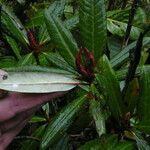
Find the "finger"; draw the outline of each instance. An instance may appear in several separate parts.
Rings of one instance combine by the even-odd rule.
[[[42,104],[55,98],[61,96],[65,94],[60,92],[59,93],[43,94],[27,94],[13,93],[9,93],[7,97],[0,101],[0,121],[8,120],[9,119],[15,116],[16,114],[32,108]]]
[[[18,125],[14,128],[8,131],[1,136],[0,137],[0,150],[6,150],[7,147],[12,141],[15,137],[21,130],[26,124],[28,121],[28,119],[25,120]]]
[[[36,112],[39,107],[36,107],[34,108],[21,113],[14,117],[0,124],[0,128],[1,134],[2,134],[7,131],[13,128],[19,124],[21,122],[25,120],[31,116]]]

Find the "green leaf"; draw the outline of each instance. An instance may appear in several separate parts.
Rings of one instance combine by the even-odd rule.
[[[127,23],[126,23],[119,21],[108,18],[107,21],[107,27],[108,31],[114,35],[119,35],[117,36],[123,37],[125,35],[127,26]],[[130,37],[131,40],[135,40],[139,37],[140,33],[141,32],[143,31],[139,28],[134,26],[132,26]]]
[[[117,79],[117,75],[116,77],[115,73],[110,64],[109,61],[106,56],[103,56],[100,60],[99,65],[98,63],[98,68],[99,74],[96,75],[96,80],[101,90],[103,95],[104,95],[105,100],[108,105],[113,116],[115,118],[119,121],[120,116],[123,114],[123,105],[122,100],[121,93],[118,80]]]
[[[134,142],[124,141],[118,142],[117,136],[115,135],[106,135],[100,139],[93,140],[89,142],[88,142],[83,146],[82,146],[77,150],[135,150],[135,146]]]
[[[137,133],[134,133],[135,138],[138,149],[139,150],[150,150],[150,147],[148,143],[147,144],[147,140],[146,142],[143,137],[142,137],[140,133],[136,132]]]
[[[105,121],[104,112],[102,111],[100,102],[97,101],[93,99],[91,100],[90,101],[90,110],[95,122],[97,132],[99,136],[99,137],[106,132],[105,125]]]
[[[46,127],[44,124],[43,126],[41,126],[34,131],[32,135],[33,138],[34,136],[35,139],[27,140],[25,142],[24,141],[22,145],[23,145],[21,148],[21,150],[28,150],[26,149],[31,150],[35,150],[39,149],[40,142],[35,140],[37,137],[38,140],[39,138],[39,141],[42,137],[45,131]]]
[[[114,149],[117,150],[135,150],[136,148],[135,147],[135,143],[127,141],[122,141],[124,142],[119,142],[115,147]]]
[[[28,41],[27,39],[26,30],[25,32],[24,28],[17,17],[10,11],[9,10],[7,7],[3,6],[2,9],[2,17],[1,15],[2,28],[8,32],[8,34],[20,42],[25,46],[27,46]]]
[[[129,51],[135,47],[136,45],[136,41],[130,44],[119,52],[115,57],[111,59],[111,63],[113,67],[119,67],[129,59]],[[150,38],[149,37],[145,37],[143,40],[143,47],[149,44],[150,42]]]
[[[78,81],[74,79],[73,80],[73,76],[56,73],[40,72],[8,72],[8,78],[5,80],[0,79],[0,89],[6,90],[8,91],[12,91],[24,93],[46,93],[62,91],[67,91],[73,88],[80,83]]]
[[[64,134],[62,138],[61,136],[61,138],[57,144],[54,144],[54,145],[53,148],[54,146],[53,150],[69,150],[69,136],[66,134]]]
[[[141,131],[142,131],[147,134],[150,134],[150,120],[144,120],[146,121],[141,121],[138,125],[134,126]]]
[[[20,47],[19,49],[18,45],[14,39],[9,36],[6,36],[7,41],[12,49],[18,60],[20,60],[22,58],[20,54]]]
[[[17,63],[14,57],[10,56],[4,56],[6,57],[1,57],[0,60],[0,68],[2,68],[13,67],[17,65]]]
[[[139,88],[140,86],[140,98],[138,103],[138,107],[137,111],[140,117],[141,122],[142,121],[146,121],[150,120],[150,110],[149,112],[150,106],[150,99],[149,101],[150,95],[150,75],[148,74],[147,73],[145,68],[143,65],[142,73],[140,79]]]
[[[116,73],[118,80],[124,80],[128,71],[128,68],[124,68],[126,69],[122,69],[116,72]],[[143,71],[141,70],[143,70],[143,66],[141,67],[140,65],[138,68],[137,66],[136,74],[134,75],[139,76],[141,75]],[[150,74],[150,65],[144,65],[145,70],[147,74]]]
[[[78,22],[79,24],[79,18],[77,14],[76,16],[74,16],[64,21],[64,26],[65,24],[66,28],[70,30],[75,28],[76,27],[77,27]]]
[[[64,58],[67,63],[73,67],[75,67],[75,56],[78,49],[77,45],[70,32],[64,27],[62,22],[58,17],[54,16],[51,13],[50,15],[48,11],[49,10],[45,11],[45,22],[49,33],[52,39],[52,40],[55,44],[59,51],[59,52],[63,58]]]
[[[40,66],[28,65],[26,66],[16,67],[6,68],[2,68],[5,70],[9,72],[44,72],[55,73],[67,75],[73,75],[71,73],[60,69],[51,68],[45,67],[41,66],[43,67]]]
[[[24,56],[22,58],[18,63],[18,66],[22,66],[34,64],[35,60],[34,55],[33,57],[33,53],[28,53],[30,54],[27,54]]]
[[[62,69],[72,73],[76,74],[78,73],[74,70],[75,69],[71,67],[59,54],[55,53],[51,53],[53,52],[49,53],[43,53],[47,59],[58,67]]]
[[[118,139],[117,141],[117,136],[115,135],[106,135],[102,137],[103,138],[93,140],[88,142],[84,145],[79,148],[78,150],[114,150],[115,144],[116,146]]]
[[[83,96],[77,99],[72,102],[59,113],[48,126],[48,127],[42,140],[41,146],[41,150],[45,150],[48,146],[55,143],[59,139],[60,139],[65,132],[73,121],[73,117],[74,118],[76,113],[81,109],[81,107],[85,101],[86,100],[86,96]]]
[[[95,58],[98,61],[99,58],[103,55],[106,43],[107,32],[106,17],[105,4],[104,0],[81,0],[80,6],[79,19],[80,20],[79,23],[81,34],[83,42],[83,46],[87,48],[91,51],[93,51]]]
[[[43,23],[40,28],[39,30],[38,39],[40,44],[43,44],[51,40],[51,39],[48,33],[45,23]]]
[[[32,123],[45,122],[47,120],[45,118],[37,116],[33,116],[29,122]]]

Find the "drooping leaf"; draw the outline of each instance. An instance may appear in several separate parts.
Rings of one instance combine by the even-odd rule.
[[[118,80],[117,81],[117,76],[116,76],[114,71],[111,66],[109,61],[106,56],[103,56],[100,60],[98,65],[98,69],[99,73],[96,76],[96,80],[101,90],[103,95],[104,95],[106,103],[107,103],[114,118],[116,118],[118,120],[123,113],[123,109],[124,109],[122,101],[121,93]]]
[[[48,12],[50,11],[46,10],[45,13],[45,21],[49,34],[52,38],[51,40],[55,43],[57,48],[58,48],[59,52],[61,55],[65,60],[65,61],[73,67],[75,67],[75,56],[78,49],[77,45],[71,34],[69,30],[68,30],[64,27],[62,22],[59,18],[55,16]]]
[[[65,133],[67,129],[73,121],[73,117],[74,118],[76,113],[80,110],[82,105],[85,101],[86,100],[86,96],[85,95],[77,99],[72,102],[61,111],[53,120],[48,126],[48,127],[42,140],[41,145],[41,150],[45,150],[49,145],[53,144],[59,140],[64,133]]]
[[[101,57],[104,52],[106,41],[107,34],[106,17],[105,4],[104,0],[81,0],[80,5],[79,19],[79,23],[82,39],[83,43],[83,47],[85,47],[89,49],[91,51],[93,51],[96,61],[97,60]]]
[[[0,80],[0,89],[6,90],[8,91],[12,91],[26,93],[46,93],[62,91],[67,91],[73,88],[78,84],[79,84],[79,81],[77,81],[72,77],[68,75],[64,75],[56,73],[40,72],[8,72],[8,78],[5,80]]]

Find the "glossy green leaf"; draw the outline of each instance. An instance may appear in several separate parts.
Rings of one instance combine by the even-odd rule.
[[[150,75],[148,74],[147,73],[145,68],[143,65],[142,72],[140,79],[140,98],[138,103],[138,107],[137,111],[140,117],[141,122],[142,121],[146,121],[150,120],[150,110],[149,112],[150,106],[150,99],[149,101],[150,95]]]
[[[124,63],[129,59],[129,51],[134,48],[135,48],[136,44],[136,41],[130,44],[119,52],[115,57],[111,59],[111,63],[113,67],[118,67],[122,65]],[[149,37],[145,37],[143,40],[143,46],[145,46],[149,44],[150,42],[150,38]]]
[[[75,56],[78,49],[77,45],[70,32],[64,27],[62,22],[58,17],[54,16],[51,13],[50,15],[48,10],[46,11],[45,12],[45,22],[49,33],[52,38],[52,40],[56,45],[57,49],[58,47],[59,52],[63,58],[64,58],[67,63],[73,67],[75,67]]]
[[[6,90],[8,91],[12,91],[26,93],[46,93],[62,91],[67,91],[73,88],[80,83],[78,82],[80,81],[76,81],[72,76],[59,74],[57,73],[39,72],[8,72],[8,78],[5,80],[0,80],[0,89]]]
[[[96,75],[96,80],[98,84],[101,89],[103,95],[104,95],[106,103],[107,103],[114,118],[116,118],[118,121],[123,112],[123,105],[122,100],[121,93],[118,80],[117,79],[117,75],[116,77],[115,73],[110,64],[109,61],[106,56],[103,56],[100,60],[100,61],[98,65],[99,74]]]
[[[83,44],[82,46],[87,48],[91,51],[93,51],[96,60],[97,60],[103,55],[106,43],[107,31],[106,20],[105,1],[103,0],[81,0],[80,5],[79,20],[79,24],[82,38]]]
[[[28,41],[27,39],[26,30],[25,32],[24,28],[16,16],[5,6],[3,6],[2,9],[2,15],[1,17],[2,27],[7,33],[8,31],[8,34],[20,42],[25,46],[27,46]]]
[[[96,127],[97,132],[99,136],[99,137],[106,132],[105,125],[105,120],[104,113],[101,108],[100,102],[97,101],[93,99],[91,100],[90,101],[90,111],[94,119]]]
[[[83,96],[77,99],[72,102],[61,111],[52,121],[48,126],[48,127],[42,140],[41,145],[41,150],[45,150],[48,146],[54,143],[59,139],[61,138],[61,137],[65,132],[70,125],[73,121],[73,117],[74,118],[76,113],[80,110],[82,105],[85,101],[86,100],[86,96]]]

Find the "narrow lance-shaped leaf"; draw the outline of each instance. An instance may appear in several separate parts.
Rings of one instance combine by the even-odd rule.
[[[97,82],[102,91],[102,95],[103,94],[106,101],[114,118],[116,118],[118,121],[123,112],[123,105],[121,95],[121,93],[118,80],[117,79],[117,75],[116,77],[115,73],[110,64],[109,61],[105,55],[100,59],[99,65],[98,63],[98,68],[99,74],[97,74],[96,79]]]
[[[76,113],[81,109],[81,107],[85,101],[86,100],[86,96],[85,95],[77,99],[72,102],[59,113],[53,120],[49,125],[46,131],[41,144],[41,150],[45,150],[47,147],[55,142],[57,142],[57,140],[59,140],[66,131],[73,121],[73,117],[74,118]]]
[[[9,44],[17,58],[19,60],[22,58],[20,54],[20,50],[18,45],[16,41],[12,38],[10,36],[6,36],[6,38]]]
[[[80,83],[74,79],[73,80],[73,76],[66,75],[62,74],[55,73],[41,72],[8,72],[8,77],[4,79],[5,78],[0,79],[0,89],[6,90],[8,91],[12,91],[26,93],[46,93],[62,91],[67,91],[73,88]]]
[[[69,30],[68,30],[63,26],[63,22],[57,17],[53,15],[47,10],[46,12],[45,10],[45,22],[49,33],[51,37],[53,42],[55,43],[57,48],[58,48],[59,52],[61,55],[65,60],[69,64],[73,67],[75,67],[75,56],[78,49],[77,45],[71,34]]]
[[[27,46],[28,40],[27,41],[26,30],[25,32],[24,28],[17,17],[13,15],[14,14],[10,11],[8,10],[10,9],[5,6],[3,6],[2,9],[3,10],[1,15],[3,16],[1,16],[2,28],[6,31],[4,32],[8,32],[8,34],[9,34],[14,38],[20,42],[25,46]]]
[[[77,74],[77,73],[74,69],[74,68],[69,65],[59,54],[55,53],[43,53],[47,60],[54,64],[58,67],[62,69],[72,73]]]
[[[104,134],[106,130],[105,127],[105,120],[104,113],[101,108],[100,102],[99,102],[95,100],[90,100],[90,110],[94,119],[96,127],[97,132],[99,136],[99,137],[103,134]]]
[[[91,51],[93,51],[96,60],[97,60],[101,57],[104,52],[106,42],[107,32],[106,17],[105,4],[104,0],[81,0],[80,4],[79,23],[82,39],[84,45],[83,46],[87,48]]]

